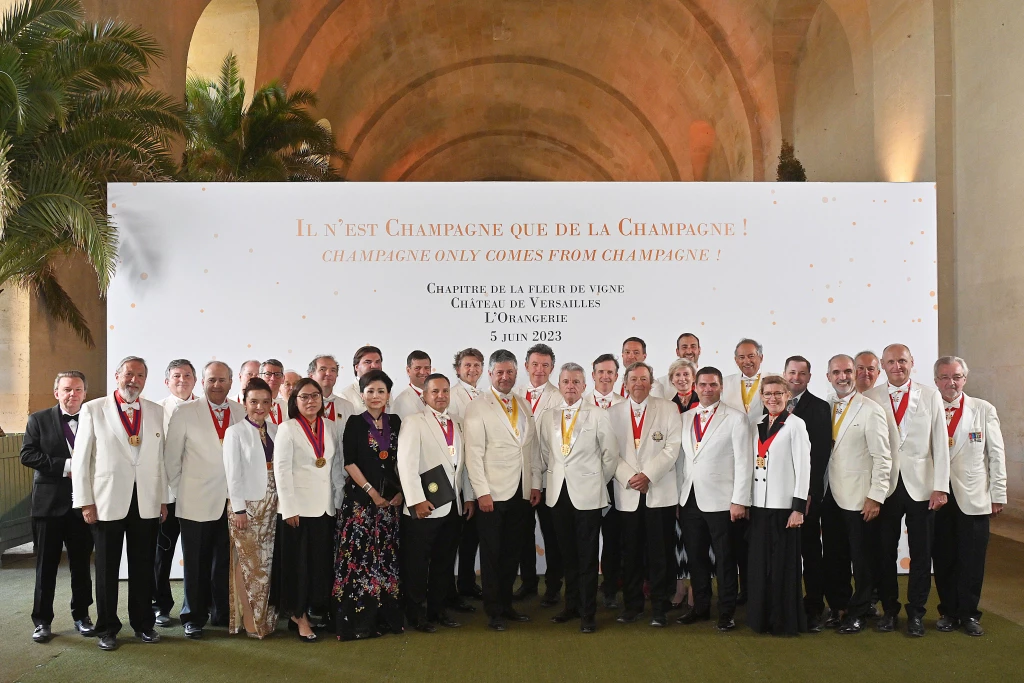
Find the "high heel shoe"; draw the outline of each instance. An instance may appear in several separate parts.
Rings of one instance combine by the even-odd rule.
[[[312,643],[316,642],[318,638],[316,634],[311,634],[307,636],[304,636],[300,633],[298,633],[297,636],[300,641],[307,643]]]

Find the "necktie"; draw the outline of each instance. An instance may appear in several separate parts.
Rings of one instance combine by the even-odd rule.
[[[78,421],[78,415],[73,415],[62,413],[61,418],[63,422],[67,423],[71,421]]]

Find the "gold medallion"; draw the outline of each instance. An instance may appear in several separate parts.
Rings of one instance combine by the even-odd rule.
[[[570,446],[567,444],[563,444],[561,447],[561,452],[563,456],[567,456],[570,452]]]
[[[326,464],[326,458],[322,457],[320,457],[316,459],[315,464],[317,468],[323,468]]]
[[[435,482],[431,482],[428,486],[428,492],[433,494],[438,492],[439,488],[438,484]]]
[[[759,455],[756,459],[756,467],[759,469],[764,469],[765,467],[765,458],[760,456]]]
[[[517,427],[513,429],[515,437],[519,437],[520,436],[520,432]]]
[[[138,435],[131,435],[128,439],[129,444],[134,447],[138,447],[142,441]]]
[[[638,438],[634,439],[634,443],[635,449],[639,449],[640,445],[640,440],[641,439]]]
[[[454,445],[448,447],[448,449],[450,456],[454,457],[456,454],[456,449]]]
[[[953,447],[954,445],[954,439],[953,437],[949,437],[948,442],[950,447]]]

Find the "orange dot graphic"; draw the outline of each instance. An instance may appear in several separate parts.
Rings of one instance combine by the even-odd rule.
[[[773,327],[774,326],[777,324],[774,320],[772,323]]]
[[[774,310],[770,310],[770,314],[773,315],[775,314],[775,311]]]
[[[111,208],[116,208],[117,206],[117,204],[116,203],[112,203],[111,206]]]
[[[911,281],[911,277],[908,277],[906,278],[909,283]]]
[[[252,346],[251,344],[247,344],[247,348],[251,348]]]
[[[631,320],[634,321],[637,319],[634,317],[632,317]]]
[[[914,241],[910,241],[910,245],[914,245]]]
[[[198,312],[203,313],[205,312],[204,309],[199,309],[201,310]]]
[[[773,201],[773,204],[776,205],[777,205],[778,202],[777,201]]]
[[[110,330],[114,330],[114,325],[110,325],[109,328]]]
[[[871,283],[867,283],[867,287],[871,288],[869,287],[871,287]]]
[[[812,268],[814,267],[813,263],[808,265],[810,266],[808,267]]]
[[[214,238],[218,238],[219,236],[218,232],[217,234],[216,232],[213,236]]]
[[[250,248],[249,251],[249,253],[253,253],[254,249],[253,251],[253,248]]]
[[[933,310],[937,310],[938,307],[936,303],[934,306],[933,304]]]
[[[131,306],[132,309],[136,308],[136,304],[134,303],[132,303]]]
[[[705,323],[703,320],[700,324],[702,325],[700,326],[704,326],[705,324]]]
[[[909,570],[910,566],[910,558],[902,558],[900,561],[900,566],[904,569]]]
[[[208,269],[204,269],[204,274],[207,274],[209,272]]]
[[[137,186],[138,184],[137,182],[133,182],[132,184],[133,186]]]
[[[854,262],[854,258],[852,256],[850,259],[849,257],[849,262]]]
[[[204,192],[206,191],[206,188],[204,187],[200,189]]]
[[[825,324],[829,321],[828,320],[826,317],[822,317],[821,320],[822,323]]]
[[[334,291],[334,295],[336,296],[340,293],[338,291]]]
[[[855,220],[854,222],[853,220],[852,225],[856,226],[857,224]]]
[[[148,277],[148,273],[143,272],[142,274],[141,272],[140,279],[143,280],[147,280],[149,276]]]
[[[830,304],[834,303],[834,298],[830,297],[828,299],[828,303]]]
[[[301,316],[303,320],[306,319],[306,315],[303,315]]]
[[[929,294],[930,297],[934,297],[936,296],[936,292],[934,291],[930,291]]]
[[[822,197],[822,202],[824,203],[828,203],[829,200],[828,197]]]

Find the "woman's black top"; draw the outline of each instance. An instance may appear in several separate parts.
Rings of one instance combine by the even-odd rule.
[[[380,495],[390,498],[399,490],[399,479],[396,468],[397,443],[401,420],[399,415],[385,413],[384,417],[389,421],[391,432],[389,445],[378,444],[372,433],[366,418],[368,413],[350,416],[346,424],[343,439],[343,452],[345,465],[355,465],[359,468],[366,480]],[[373,500],[350,477],[345,486],[346,496],[363,505],[373,505]],[[388,454],[384,457],[380,457],[383,450]]]

